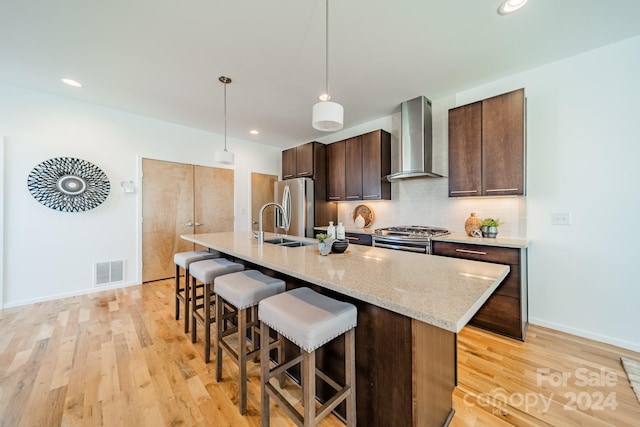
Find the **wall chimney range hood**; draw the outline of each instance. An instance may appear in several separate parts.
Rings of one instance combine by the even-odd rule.
[[[431,101],[422,95],[413,99],[401,103],[401,136],[397,154],[400,168],[386,177],[389,181],[403,179],[422,177],[442,177],[443,175],[434,171],[434,149],[432,119]]]

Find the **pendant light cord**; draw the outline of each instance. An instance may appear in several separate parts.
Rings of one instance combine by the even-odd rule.
[[[329,0],[325,0],[326,5],[325,20],[325,63],[326,69],[325,67],[326,89],[326,94],[330,100],[329,89]]]
[[[224,150],[226,153],[227,149],[227,95],[227,84],[224,82]]]

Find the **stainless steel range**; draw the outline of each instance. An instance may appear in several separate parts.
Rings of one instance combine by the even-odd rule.
[[[373,246],[391,249],[415,252],[429,254],[431,253],[431,238],[437,236],[449,234],[449,231],[443,228],[426,226],[396,226],[376,229],[372,234]]]

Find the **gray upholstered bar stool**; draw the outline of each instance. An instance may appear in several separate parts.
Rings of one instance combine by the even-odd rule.
[[[354,305],[333,299],[303,287],[279,294],[262,300],[259,304],[259,319],[261,323],[261,418],[263,427],[269,426],[269,397],[273,397],[298,426],[315,426],[340,403],[346,400],[346,422],[349,427],[356,426],[355,389],[355,327],[357,323],[357,310]],[[315,349],[344,334],[345,338],[345,384],[341,385],[315,367]],[[303,415],[270,383],[271,378],[281,374],[287,369],[301,362],[301,374]],[[270,329],[273,329],[293,343],[300,347],[302,354],[271,369],[269,357],[268,344]],[[316,375],[336,390],[336,394],[317,410],[315,405]]]
[[[211,305],[216,301],[211,298],[214,292],[214,282],[217,277],[244,270],[244,265],[233,262],[225,258],[216,258],[191,263],[190,270],[192,281],[190,288],[191,292],[191,300],[194,301],[191,312],[192,322],[191,334],[193,343],[197,342],[197,323],[201,324],[204,329],[204,359],[207,364],[210,360],[210,341],[211,323],[215,321],[215,312],[211,313]],[[198,279],[202,284],[202,299],[198,298],[197,291],[198,290],[197,283]]]
[[[175,272],[175,318],[177,321],[180,317],[180,304],[183,303],[185,316],[184,321],[184,332],[187,333],[189,331],[190,305],[189,279],[190,275],[190,264],[194,262],[221,257],[220,253],[216,251],[211,252],[205,251],[189,251],[174,254]],[[185,287],[180,286],[180,268],[185,269]]]
[[[285,291],[285,282],[255,270],[246,270],[239,272],[217,277],[214,283],[216,298],[216,328],[217,362],[216,380],[220,381],[222,374],[223,349],[230,355],[230,357],[239,368],[239,409],[241,414],[245,415],[247,407],[247,360],[258,356],[260,342],[256,342],[256,331],[259,324],[257,315],[258,303],[263,299]],[[237,351],[231,346],[227,339],[234,334],[238,340]],[[251,333],[252,345],[251,352],[247,348],[247,333]],[[278,349],[278,361],[282,358],[282,345]],[[237,318],[237,326],[226,320]],[[278,339],[275,343],[282,344]]]

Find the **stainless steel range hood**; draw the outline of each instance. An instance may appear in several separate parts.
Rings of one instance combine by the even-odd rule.
[[[399,165],[400,170],[394,171],[386,177],[390,181],[400,179],[423,177],[441,177],[442,175],[434,171],[434,149],[432,119],[431,101],[423,96],[415,98],[401,103],[401,135],[398,153]]]

